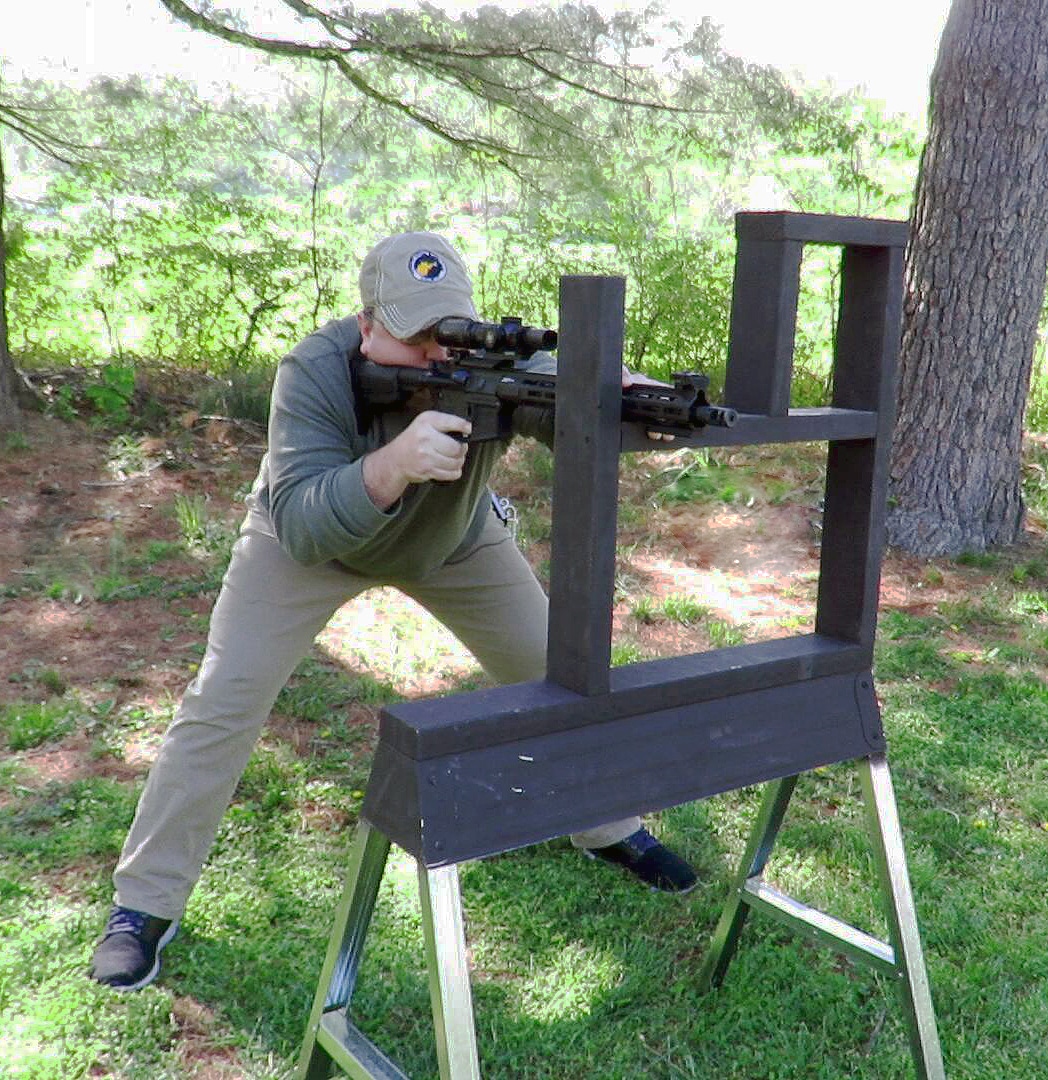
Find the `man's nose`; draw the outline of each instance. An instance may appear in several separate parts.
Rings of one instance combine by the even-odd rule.
[[[443,361],[447,359],[448,355],[448,351],[446,347],[438,343],[435,338],[430,338],[425,346],[425,356],[428,361]]]

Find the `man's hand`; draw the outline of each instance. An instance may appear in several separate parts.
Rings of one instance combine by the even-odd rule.
[[[405,430],[387,444],[365,456],[362,467],[365,490],[378,510],[386,510],[396,502],[410,484],[428,481],[452,481],[461,477],[468,446],[453,436],[468,436],[471,430],[469,421],[450,414],[429,410],[417,415]]]
[[[624,363],[622,367],[622,388],[626,389],[634,385],[648,385],[666,386],[670,385],[640,373],[631,373]],[[675,439],[674,434],[648,430],[646,433],[649,438],[655,441],[664,441],[669,442]]]

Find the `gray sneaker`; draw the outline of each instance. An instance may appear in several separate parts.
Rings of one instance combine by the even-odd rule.
[[[93,980],[120,991],[133,991],[143,988],[155,980],[161,969],[160,951],[176,936],[179,922],[160,918],[128,908],[113,906],[103,936],[96,947],[89,975]]]

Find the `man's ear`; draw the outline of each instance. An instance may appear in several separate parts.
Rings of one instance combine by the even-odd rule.
[[[372,318],[361,311],[356,317],[361,337],[360,351],[362,355],[367,356],[370,350],[370,344],[372,336],[374,323]]]

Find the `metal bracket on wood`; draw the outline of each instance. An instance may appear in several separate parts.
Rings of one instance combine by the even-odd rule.
[[[767,785],[764,798],[728,902],[721,915],[700,978],[700,987],[707,992],[721,984],[737,946],[749,910],[764,913],[814,942],[831,947],[859,963],[890,976],[898,985],[916,1071],[920,1080],[945,1080],[945,1073],[907,868],[902,836],[890,771],[884,754],[859,759],[858,764],[864,799],[867,827],[887,918],[888,943],[783,893],[765,880],[764,875],[798,777],[787,777]]]

